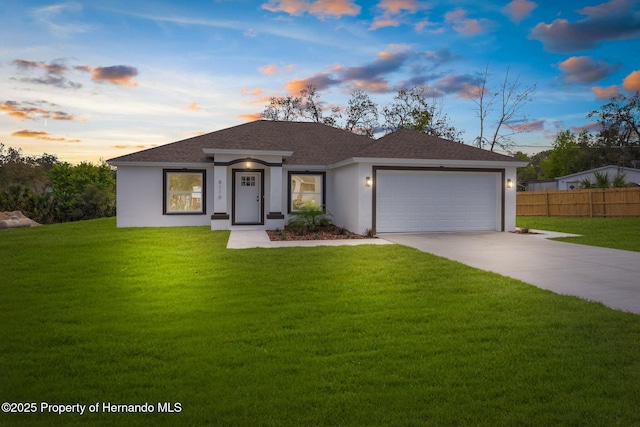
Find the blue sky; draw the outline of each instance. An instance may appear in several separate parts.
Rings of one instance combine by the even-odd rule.
[[[388,103],[399,88],[420,84],[437,94],[444,113],[463,134],[466,143],[472,143],[480,128],[475,105],[466,95],[470,87],[478,84],[488,65],[490,87],[498,88],[507,71],[527,86],[538,84],[531,103],[521,109],[523,116],[511,124],[523,131],[514,138],[522,151],[533,153],[550,147],[557,130],[590,128],[588,113],[606,103],[609,96],[620,93],[629,95],[640,88],[640,0],[549,1],[535,0],[494,1],[340,0],[189,0],[127,0],[69,1],[1,0],[0,15],[0,140],[5,146],[20,147],[27,154],[51,153],[73,163],[84,160],[97,161],[244,123],[263,111],[270,97],[293,94],[310,82],[316,85],[326,104],[346,106],[350,94],[356,87],[367,92],[380,108]],[[490,115],[486,123],[490,129],[494,120]]]

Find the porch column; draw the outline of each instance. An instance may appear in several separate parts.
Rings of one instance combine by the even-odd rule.
[[[270,211],[267,216],[267,219],[284,219],[284,215],[282,213],[282,200],[283,195],[282,180],[282,166],[272,166],[270,169],[270,176],[269,201]]]
[[[227,166],[216,166],[214,168],[214,193],[213,210],[214,212],[211,218],[212,220],[229,220],[229,215],[227,199]]]

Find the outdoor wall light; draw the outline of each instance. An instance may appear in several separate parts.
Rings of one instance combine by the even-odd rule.
[[[365,182],[365,186],[368,187],[372,187],[372,181],[371,177],[367,176]]]
[[[246,167],[248,170],[251,166],[251,163],[252,162],[248,161],[246,163]]]
[[[513,188],[513,181],[511,179],[507,179],[507,185],[506,183],[507,188]]]

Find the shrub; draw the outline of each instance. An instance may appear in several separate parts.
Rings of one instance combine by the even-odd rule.
[[[288,225],[294,232],[301,234],[306,231],[310,232],[314,232],[319,228],[328,226],[331,224],[330,215],[318,207],[314,204],[305,204],[297,211],[292,213]]]

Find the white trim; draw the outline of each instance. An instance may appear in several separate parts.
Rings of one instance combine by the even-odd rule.
[[[490,168],[523,167],[527,166],[529,162],[511,161],[495,161],[473,160],[455,160],[433,159],[390,158],[380,158],[354,157],[329,165],[329,169],[339,168],[354,163],[373,163],[378,165],[391,166],[405,166],[410,165],[435,167],[442,166],[453,167],[451,166],[485,168]]]
[[[121,162],[117,161],[115,162],[109,161],[108,164],[112,166],[121,167],[152,167],[169,169],[192,168],[196,168],[200,169],[207,168],[211,168],[215,165],[213,162],[183,163],[161,162],[131,162],[125,161]]]
[[[293,151],[260,150],[231,149],[219,149],[203,148],[203,152],[208,155],[223,154],[235,155],[258,156],[263,156],[270,155],[275,156],[290,157],[293,153]]]
[[[321,165],[308,165],[288,164],[284,163],[283,166],[283,170],[290,171],[288,170],[297,171],[326,171],[331,169],[332,168],[327,166]]]

